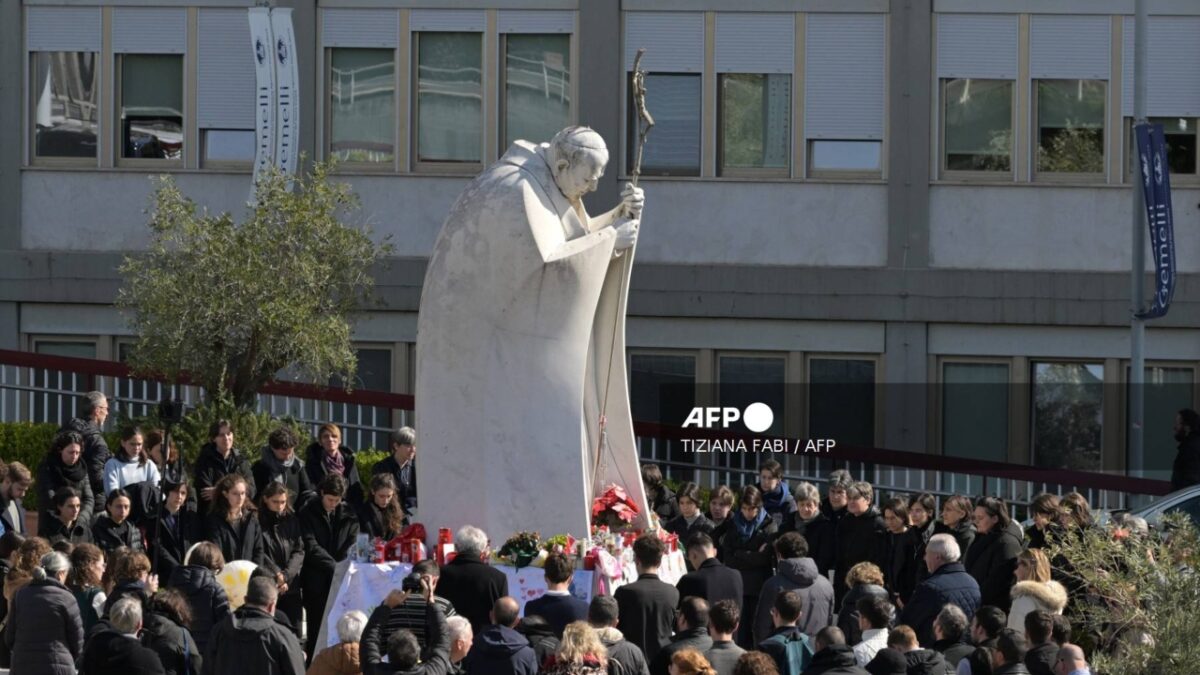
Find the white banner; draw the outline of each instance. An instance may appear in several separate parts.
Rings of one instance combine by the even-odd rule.
[[[270,9],[263,7],[254,7],[249,9],[249,21],[254,58],[256,79],[255,96],[256,149],[254,169],[254,179],[255,185],[261,173],[274,162],[276,126],[276,100],[274,42],[272,32]]]
[[[297,98],[298,70],[291,8],[274,8],[270,14],[274,45],[276,96],[274,162],[284,173],[295,174],[298,151],[299,109]]]

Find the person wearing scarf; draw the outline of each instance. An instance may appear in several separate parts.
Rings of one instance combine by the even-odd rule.
[[[257,494],[261,494],[269,483],[276,482],[283,483],[289,492],[289,509],[295,510],[302,506],[316,494],[302,463],[295,455],[294,449],[298,444],[297,435],[288,427],[281,427],[271,432],[268,438],[268,447],[262,450],[262,457],[251,468]]]
[[[319,428],[318,439],[309,445],[305,454],[304,465],[310,484],[316,486],[329,474],[342,476],[347,482],[346,502],[356,508],[365,501],[364,491],[356,463],[356,458],[353,450],[341,443],[342,431],[335,423],[325,423]]]
[[[783,480],[783,471],[780,463],[772,459],[767,459],[759,467],[760,482],[757,486],[762,493],[763,505],[769,517],[773,519],[777,528],[784,532],[790,529],[796,510],[796,504],[789,490],[787,482]]]
[[[82,435],[72,431],[65,431],[56,435],[45,457],[39,465],[36,484],[38,490],[39,522],[54,515],[54,502],[56,494],[64,488],[71,488],[77,492],[81,500],[81,509],[77,521],[90,529],[93,518],[95,501],[85,463],[81,460],[83,441]]]
[[[774,553],[772,547],[773,540],[778,531],[775,521],[769,517],[763,505],[762,494],[756,486],[746,486],[741,491],[738,509],[731,514],[731,526],[724,534],[721,544],[722,563],[741,572],[743,583],[743,600],[741,610],[741,621],[737,643],[745,649],[753,649],[753,623],[758,599],[764,584],[773,574]]]

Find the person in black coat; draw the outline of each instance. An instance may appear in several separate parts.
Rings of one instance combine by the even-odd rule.
[[[301,591],[301,573],[305,556],[304,537],[299,520],[288,504],[288,489],[281,483],[273,482],[266,484],[260,494],[260,506],[258,516],[262,534],[264,555],[256,574],[264,574],[274,580],[278,589],[277,610],[286,616],[296,633],[300,635],[303,610]]]
[[[949,534],[955,539],[960,551],[964,556],[971,546],[976,535],[975,527],[972,521],[974,507],[970,499],[961,495],[954,495],[943,502],[940,520],[935,523],[933,534]]]
[[[249,492],[247,498],[253,501],[255,485],[250,463],[234,446],[234,434],[230,421],[222,419],[215,422],[209,429],[209,442],[201,448],[195,467],[195,483],[199,513],[207,513],[211,508],[215,486],[224,476],[234,473],[241,475],[247,482]]]
[[[416,450],[416,433],[414,429],[406,426],[392,432],[389,438],[390,447],[392,454],[373,466],[373,474],[387,473],[393,476],[397,490],[397,497],[407,517],[414,517],[418,506],[415,458]]]
[[[207,516],[204,522],[204,539],[218,545],[226,562],[245,559],[261,566],[263,559],[262,531],[248,497],[250,488],[246,480],[239,474],[234,473],[223,477],[215,487],[211,512]]]
[[[836,567],[835,524],[820,509],[821,499],[816,487],[809,483],[804,482],[797,485],[795,495],[797,509],[789,529],[803,536],[808,546],[809,554],[821,575],[826,575]]]
[[[680,600],[678,589],[660,580],[658,573],[667,546],[653,533],[646,533],[634,541],[633,552],[639,579],[617,589],[614,595],[618,608],[621,631],[625,638],[643,651],[647,663],[652,663],[659,651],[669,643],[674,628],[674,616]]]
[[[163,452],[165,437],[165,433],[157,428],[146,431],[145,444],[147,455],[156,465],[164,483],[168,485],[191,484],[191,472],[187,461],[182,455],[173,439],[172,439],[165,457]],[[195,513],[198,507],[195,490],[189,489],[187,495],[185,510]]]
[[[540,614],[529,612],[527,603],[525,614],[515,628],[517,632],[524,636],[533,650],[538,664],[544,664],[548,659],[557,653],[561,645],[561,630],[557,635],[553,626]]]
[[[131,672],[140,675],[165,675],[163,664],[154,651],[142,645],[136,637],[143,627],[143,613],[141,603],[129,597],[114,604],[108,614],[107,628],[93,635],[88,641],[83,654],[81,671],[89,675],[126,675]]]
[[[702,533],[710,535],[716,526],[700,511],[700,489],[695,483],[688,482],[681,485],[676,497],[680,512],[679,516],[664,524],[664,529],[678,537],[681,544],[686,546],[695,534]],[[690,567],[689,561],[689,571],[694,568]]]
[[[936,501],[933,495],[927,492],[911,496],[908,503],[908,523],[913,534],[917,541],[917,547],[914,553],[914,576],[911,588],[928,578],[928,571],[923,562],[926,547],[929,539],[934,533],[936,506]]]
[[[664,478],[660,467],[655,464],[642,464],[641,469],[642,479],[649,507],[658,517],[660,523],[668,523],[678,517],[680,513],[674,492],[663,482]]]
[[[782,532],[789,530],[793,522],[796,509],[796,503],[790,492],[788,484],[783,478],[783,469],[781,464],[773,459],[767,459],[760,464],[759,471],[760,480],[757,486],[762,494],[763,503],[769,518],[773,519],[778,530]]]
[[[357,465],[355,452],[341,443],[342,431],[335,423],[325,423],[319,428],[318,439],[307,447],[304,459],[304,467],[311,485],[316,486],[330,473],[341,475],[347,482],[347,490],[346,501],[356,507],[364,502],[364,491]]]
[[[821,511],[833,524],[835,528],[840,521],[847,513],[846,507],[848,502],[847,489],[855,481],[846,469],[839,469],[831,472],[828,477],[826,497],[822,501],[820,507]]]
[[[230,614],[231,610],[227,595],[214,576],[224,568],[225,562],[219,548],[211,542],[201,542],[196,546],[184,564],[175,568],[167,583],[170,588],[178,590],[186,599],[191,612],[191,622],[189,627],[199,653],[206,654],[210,635],[214,627]]]
[[[1172,467],[1171,486],[1172,492],[1200,483],[1200,414],[1190,409],[1180,409],[1177,414],[1174,426],[1174,437],[1178,444],[1178,451]]]
[[[681,599],[691,596],[705,599],[710,606],[722,600],[732,600],[740,609],[744,595],[742,577],[739,572],[726,566],[718,560],[715,545],[711,537],[703,532],[690,537],[686,544],[686,555],[694,571],[685,574],[676,585]]]
[[[818,632],[814,639],[814,648],[815,652],[809,666],[803,671],[804,675],[868,675],[868,671],[856,665],[856,660],[853,650],[840,629],[830,626]]]
[[[51,507],[59,490],[71,487],[81,499],[81,509],[77,519],[86,527],[90,527],[96,507],[96,500],[93,494],[86,464],[82,459],[83,438],[78,432],[68,431],[57,434],[47,454],[38,466],[36,486],[38,491],[39,521],[54,514]]]
[[[442,568],[438,584],[440,595],[450,602],[458,613],[469,620],[476,635],[492,623],[489,615],[498,599],[508,595],[507,576],[502,572],[486,564],[488,537],[483,531],[472,526],[465,526],[456,532],[454,542],[457,553],[454,559]]]
[[[80,515],[83,503],[79,495],[73,488],[63,487],[58,490],[54,498],[54,513],[45,515],[43,520],[40,516],[38,526],[39,536],[47,539],[52,545],[64,541],[74,545],[82,543],[92,543],[91,528],[85,525]]]
[[[262,449],[262,457],[250,467],[254,478],[256,494],[261,494],[267,485],[272,482],[279,482],[285,485],[288,491],[289,507],[293,510],[300,508],[312,498],[315,494],[303,464],[295,454],[295,448],[298,443],[296,435],[290,428],[281,427],[271,432],[268,438],[268,446]]]
[[[191,611],[186,597],[176,589],[164,588],[158,591],[152,599],[150,612],[143,614],[143,629],[140,637],[143,645],[155,653],[162,665],[165,675],[199,675],[202,664],[202,655],[189,629],[191,622]]]
[[[145,530],[151,559],[156,573],[163,579],[169,579],[174,569],[182,564],[187,551],[199,538],[200,520],[195,513],[185,509],[191,490],[186,482],[174,483],[166,482],[167,494],[157,518],[148,521]]]
[[[27,537],[31,535],[26,526],[26,510],[21,502],[32,483],[32,475],[27,467],[18,462],[11,462],[6,465],[0,466],[2,473],[0,480],[0,523],[3,527],[3,532],[14,532]]]
[[[876,564],[868,562],[861,562],[852,567],[847,574],[846,581],[849,588],[840,605],[834,604],[841,609],[837,612],[837,626],[849,644],[853,645],[862,642],[857,603],[864,598],[877,598],[890,601],[890,597],[884,586],[885,580],[882,572]]]
[[[886,501],[882,510],[887,531],[881,541],[882,547],[881,563],[885,578],[885,586],[889,591],[892,604],[901,607],[909,598],[916,585],[917,571],[916,552],[920,545],[917,535],[908,525],[908,506],[905,500],[896,498]]]
[[[1017,559],[1022,549],[1023,533],[1019,525],[1013,522],[1003,501],[993,497],[982,497],[976,504],[974,521],[978,534],[966,554],[965,569],[980,584],[981,604],[997,606],[1007,613],[1011,606],[1010,591],[1015,582],[1014,574]]]
[[[959,608],[965,617],[972,617],[980,606],[980,586],[959,561],[961,554],[955,541],[951,535],[943,533],[934,535],[927,546],[925,562],[931,573],[927,580],[918,585],[897,621],[914,629],[921,645],[932,645],[936,639],[933,629],[934,620],[948,603]]]
[[[372,539],[379,538],[386,543],[401,533],[405,522],[405,516],[397,496],[398,492],[392,474],[380,473],[372,476],[369,493],[366,502],[357,507],[360,531],[368,534]]]
[[[145,551],[145,544],[141,533],[128,518],[131,510],[131,500],[128,493],[122,489],[115,489],[108,496],[106,506],[106,515],[99,516],[92,528],[92,536],[94,543],[106,553],[123,546],[133,551]]]
[[[704,516],[713,523],[714,528],[711,534],[720,555],[720,543],[725,533],[732,526],[732,511],[735,500],[735,495],[726,485],[720,485],[710,493],[708,509]]]
[[[92,513],[98,513],[104,509],[106,493],[103,486],[103,469],[111,454],[102,433],[102,429],[109,412],[108,400],[102,392],[93,391],[85,394],[80,404],[81,416],[70,420],[59,432],[76,432],[82,439],[82,459],[86,468],[94,501]]]
[[[525,616],[537,615],[543,617],[549,625],[555,637],[561,639],[564,630],[567,625],[576,621],[583,621],[587,619],[588,603],[570,594],[569,590],[574,570],[574,564],[567,556],[560,553],[552,553],[547,558],[543,567],[547,589],[546,595],[526,603],[524,611]]]
[[[837,524],[836,546],[838,550],[836,574],[834,584],[837,603],[843,599],[847,590],[845,582],[846,575],[853,566],[861,562],[872,562],[878,565],[883,540],[886,529],[882,516],[872,505],[873,490],[869,482],[859,481],[850,485],[847,489],[847,514]]]
[[[306,654],[313,654],[323,617],[330,585],[338,562],[345,559],[359,532],[358,520],[351,507],[343,501],[347,488],[345,479],[339,474],[328,474],[317,487],[318,497],[309,501],[298,513],[302,531],[305,535],[305,557],[302,569],[302,595],[307,619]]]
[[[692,649],[702,654],[712,648],[714,639],[708,634],[709,616],[709,604],[704,599],[696,597],[688,597],[681,600],[675,624],[676,631],[669,644],[660,649],[649,665],[651,675],[670,675],[673,670],[671,666],[674,655],[686,649]]]
[[[731,526],[720,543],[722,562],[741,573],[743,586],[742,612],[737,642],[745,649],[753,649],[753,626],[758,599],[764,584],[774,573],[774,554],[772,543],[778,532],[774,520],[770,518],[763,507],[760,490],[753,486],[745,486],[741,491],[738,509],[733,513]]]

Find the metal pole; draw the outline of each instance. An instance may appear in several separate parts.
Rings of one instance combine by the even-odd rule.
[[[1145,199],[1141,183],[1138,157],[1131,144],[1130,150],[1131,183],[1133,189],[1131,267],[1131,352],[1129,386],[1129,434],[1128,475],[1143,477],[1144,463],[1143,435],[1144,431],[1144,321],[1136,316],[1143,310],[1145,257]],[[1146,122],[1147,78],[1146,74],[1147,58],[1148,13],[1146,0],[1135,0],[1134,73],[1134,125]]]

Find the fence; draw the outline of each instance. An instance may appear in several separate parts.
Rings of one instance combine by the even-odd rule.
[[[757,482],[757,459],[772,456],[782,462],[787,479],[821,483],[833,468],[847,468],[855,477],[872,482],[878,494],[908,494],[928,492],[940,498],[956,494],[1001,496],[1013,506],[1016,514],[1038,492],[1081,492],[1096,509],[1125,509],[1146,498],[1169,493],[1170,483],[1111,474],[1075,471],[872,448],[838,446],[832,453],[802,451],[794,439],[739,435],[719,431],[677,428],[643,422],[635,423],[641,460],[658,463],[670,478],[693,481],[706,488]],[[144,415],[171,390],[161,382],[131,377],[128,367],[121,363],[0,350],[0,421],[26,421],[60,423],[76,415],[80,393],[96,389],[109,395],[111,414],[121,409],[133,417]],[[258,408],[278,416],[290,416],[313,428],[332,420],[342,426],[344,442],[354,448],[387,448],[387,435],[393,428],[411,423],[414,400],[410,395],[373,391],[346,392],[337,388],[290,382],[275,382],[260,390]],[[204,394],[196,385],[184,384],[176,390],[180,399],[194,406]],[[744,443],[748,452],[694,452],[700,439],[721,450]],[[768,447],[787,446],[788,452],[753,453],[755,440]]]

